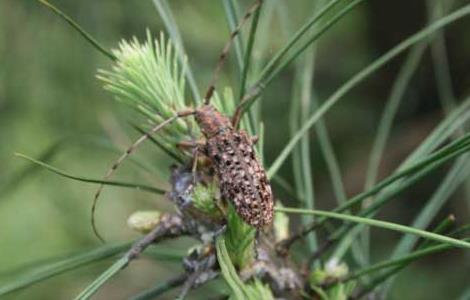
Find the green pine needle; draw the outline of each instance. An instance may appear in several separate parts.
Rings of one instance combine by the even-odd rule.
[[[138,183],[130,183],[118,181],[113,181],[94,179],[86,177],[78,176],[67,173],[48,164],[44,162],[35,159],[24,154],[16,153],[15,155],[19,157],[23,158],[52,172],[61,176],[71,179],[83,182],[116,186],[130,188],[134,188],[139,190],[146,191],[158,194],[165,194],[166,192],[165,190],[150,186]]]
[[[350,215],[331,212],[318,210],[314,210],[291,208],[284,207],[284,208],[277,207],[275,210],[280,212],[300,214],[308,214],[337,219],[350,222],[387,229],[403,233],[404,234],[412,234],[428,239],[451,245],[459,248],[470,249],[470,243],[465,241],[456,239],[442,235],[418,229],[411,227],[389,222],[372,219]]]

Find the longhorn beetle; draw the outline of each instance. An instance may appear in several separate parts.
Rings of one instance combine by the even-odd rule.
[[[165,120],[143,135],[128,148],[109,169],[104,178],[109,178],[126,158],[143,142],[152,135],[179,118],[194,116],[197,124],[205,138],[203,143],[192,143],[195,148],[195,164],[199,152],[208,157],[212,164],[219,182],[221,194],[224,199],[232,202],[237,212],[246,223],[257,228],[261,228],[270,225],[273,219],[273,197],[271,187],[268,181],[265,171],[256,157],[252,139],[245,131],[237,129],[240,121],[239,106],[232,120],[220,113],[210,102],[215,90],[215,85],[230,48],[231,44],[243,25],[262,4],[262,0],[257,0],[247,11],[237,26],[231,34],[221,53],[211,81],[204,97],[204,104],[200,107],[177,112],[174,116]],[[95,194],[92,209],[92,224],[95,234],[102,239],[97,230],[94,217],[97,201],[105,185],[101,184]]]

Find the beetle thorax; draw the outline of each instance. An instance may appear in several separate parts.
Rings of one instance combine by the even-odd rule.
[[[198,124],[202,132],[205,136],[209,138],[214,136],[226,129],[233,129],[232,123],[231,123],[230,119],[225,116],[218,111],[211,105],[205,105],[195,111],[195,117]]]

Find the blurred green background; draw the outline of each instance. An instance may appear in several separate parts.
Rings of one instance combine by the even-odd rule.
[[[37,158],[54,144],[52,164],[73,173],[99,179],[116,157],[116,149],[124,149],[138,136],[129,124],[138,120],[102,90],[102,85],[95,77],[98,68],[109,68],[111,62],[95,50],[65,23],[35,1],[19,0],[1,0],[0,8],[0,281],[9,278],[18,267],[100,245],[91,230],[89,210],[95,186],[66,179],[37,168],[28,168],[31,164],[13,155],[17,151]],[[316,68],[314,89],[321,101],[342,83],[375,58],[427,23],[425,1],[388,1],[370,0],[356,9],[320,40]],[[353,195],[362,189],[366,165],[377,122],[397,71],[402,61],[402,57],[380,71],[351,93],[327,115],[327,124],[339,160],[348,194]],[[406,94],[386,150],[380,176],[388,175],[398,164],[430,131],[443,117],[429,53],[427,53]],[[155,35],[164,28],[152,1],[84,1],[58,0],[53,2],[76,20],[108,48],[116,47],[120,40],[135,36],[143,38],[148,27]],[[214,67],[217,55],[229,34],[221,2],[213,0],[170,0],[189,58],[201,90],[206,86]],[[393,299],[454,299],[470,282],[470,260],[467,252],[454,250],[418,261],[400,275],[392,291]],[[163,199],[141,192],[116,188],[106,188],[98,209],[98,224],[108,241],[125,241],[138,236],[126,227],[127,216],[136,209],[157,208],[172,209]],[[266,126],[265,155],[268,163],[274,159],[288,139],[288,121],[285,109],[290,98],[293,70],[288,68],[267,89],[263,98],[263,116]],[[157,264],[148,260],[139,260],[97,294],[97,299],[123,298],[168,277],[171,272],[181,268],[178,263]],[[449,64],[456,98],[461,100],[470,90],[470,19],[466,18],[446,28]],[[79,269],[11,295],[9,299],[66,299],[74,296],[108,265],[108,262]],[[441,179],[441,172],[436,172],[387,206],[377,218],[408,225]],[[155,172],[141,172],[129,162],[120,171],[116,178],[149,183],[165,187],[168,174],[168,163],[163,155],[150,146],[144,146],[135,157]],[[312,130],[312,159],[316,193],[321,208],[330,210],[335,204],[328,175]],[[440,220],[452,212],[460,225],[470,220],[470,200],[463,187],[439,214]],[[378,260],[390,253],[389,245],[397,241],[399,235],[381,230],[373,230],[373,258]],[[289,11],[285,12],[293,28],[298,28],[309,12],[311,0],[289,1]],[[268,37],[273,51],[287,39],[274,25],[272,35]],[[234,59],[227,64],[224,83],[237,86]],[[274,186],[276,194],[286,204],[292,203],[279,187]],[[292,181],[289,163],[282,168],[282,176]],[[166,243],[164,247],[184,249],[178,245],[191,243],[187,240],[177,243]]]

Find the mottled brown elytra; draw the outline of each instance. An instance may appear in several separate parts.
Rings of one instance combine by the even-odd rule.
[[[270,225],[273,219],[273,210],[274,202],[271,188],[264,169],[255,155],[252,138],[244,131],[237,128],[240,120],[240,109],[238,108],[233,118],[229,118],[218,111],[210,102],[215,90],[215,85],[230,48],[231,44],[243,25],[262,4],[262,0],[257,0],[247,11],[235,30],[231,34],[220,55],[215,71],[204,98],[204,104],[198,108],[185,110],[177,113],[156,126],[142,136],[127,149],[112,166],[104,177],[109,178],[124,160],[144,141],[178,118],[194,115],[197,123],[206,140],[201,144],[194,145],[199,152],[207,156],[211,161],[220,184],[220,190],[223,198],[232,202],[237,212],[246,223],[257,228],[261,228]],[[97,201],[104,185],[101,185],[95,194],[92,210],[92,224],[95,234],[101,239],[97,231],[94,216]]]

